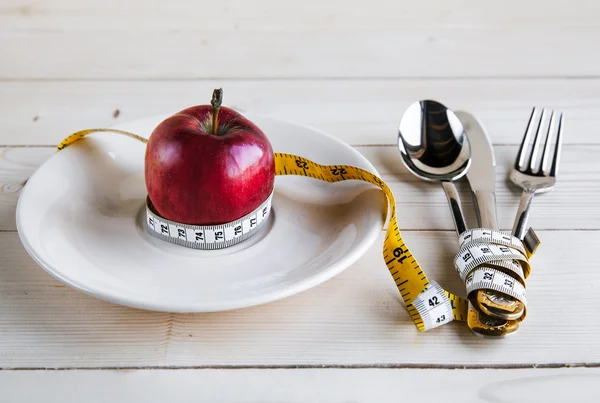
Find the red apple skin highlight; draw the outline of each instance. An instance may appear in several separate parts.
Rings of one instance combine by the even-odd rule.
[[[273,190],[275,174],[274,156],[271,145],[264,133],[253,123],[234,110],[222,106],[218,111],[218,134],[212,134],[212,105],[201,105],[188,108],[166,119],[155,128],[148,141],[145,158],[145,178],[148,194],[158,214],[166,219],[186,224],[201,225],[214,225],[233,221],[251,212],[267,199]]]

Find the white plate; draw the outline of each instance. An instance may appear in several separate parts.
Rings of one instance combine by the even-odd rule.
[[[332,184],[308,178],[285,176],[276,178],[272,218],[260,231],[248,240],[232,247],[216,251],[194,250],[160,241],[145,233],[142,213],[146,192],[143,171],[145,145],[124,136],[107,133],[95,133],[56,153],[33,174],[22,191],[17,208],[17,227],[22,243],[39,265],[65,284],[101,299],[137,308],[174,312],[207,312],[247,307],[280,299],[313,287],[340,273],[359,258],[377,238],[383,223],[382,213],[385,199],[381,191],[366,183],[353,181]],[[245,114],[265,132],[275,151],[300,155],[323,164],[348,164],[358,166],[377,174],[374,168],[360,153],[334,137],[313,129],[261,116]],[[132,122],[118,127],[146,137],[166,115]]]

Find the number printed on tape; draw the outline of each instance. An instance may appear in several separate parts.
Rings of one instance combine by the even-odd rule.
[[[196,249],[217,249],[233,245],[246,239],[257,231],[264,224],[270,213],[271,205],[272,193],[259,207],[245,216],[232,222],[215,226],[203,226],[182,224],[162,219],[157,214],[153,212],[151,204],[147,201],[146,212],[147,232],[169,242]]]
[[[488,267],[479,267],[472,271],[467,277],[465,282],[467,289],[467,294],[479,289],[491,289],[511,296],[526,304],[526,289],[520,281],[509,275],[499,270]]]
[[[465,281],[466,277],[472,269],[482,264],[491,262],[495,260],[502,260],[506,259],[522,261],[527,261],[527,258],[519,251],[503,245],[487,244],[476,244],[463,248],[457,255],[454,262],[457,272],[463,281]]]
[[[436,282],[432,281],[430,285],[422,292],[418,296],[413,302],[413,304],[419,313],[423,322],[424,329],[427,330],[437,327],[450,322],[453,320],[453,316],[452,305],[445,292]]]
[[[459,242],[461,246],[469,243],[487,243],[504,245],[516,249],[525,254],[525,250],[522,241],[511,235],[498,231],[482,228],[476,228],[460,233]]]

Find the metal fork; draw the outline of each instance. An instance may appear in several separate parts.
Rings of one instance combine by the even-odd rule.
[[[531,114],[523,140],[516,158],[515,164],[510,174],[510,179],[516,185],[521,187],[523,191],[512,232],[514,236],[520,239],[524,239],[527,229],[527,224],[531,203],[535,194],[549,191],[555,186],[562,146],[563,118],[563,113],[552,110],[541,156],[541,165],[539,160],[542,137],[541,133],[542,123],[546,121],[548,112],[545,108],[540,112],[539,108],[534,107]],[[556,141],[552,154],[550,150],[553,138]],[[533,143],[530,147],[531,139],[535,133]]]

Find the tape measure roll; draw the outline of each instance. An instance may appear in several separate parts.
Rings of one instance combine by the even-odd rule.
[[[526,278],[530,275],[529,255],[522,241],[507,233],[484,228],[476,228],[464,232],[459,235],[459,250],[454,259],[454,264],[457,272],[465,284],[468,297],[472,292],[483,289],[493,290],[515,298],[523,304],[524,312],[516,321],[523,321],[526,316]]]
[[[466,321],[468,308],[467,300],[443,289],[438,283],[429,280],[402,237],[397,223],[395,199],[390,189],[379,177],[361,168],[347,165],[322,165],[300,156],[282,153],[274,153],[275,175],[294,175],[308,177],[332,183],[349,180],[357,180],[370,183],[381,189],[389,201],[390,217],[382,252],[384,261],[400,293],[413,322],[420,331],[430,330],[455,320]],[[528,257],[520,240],[502,233],[485,229],[478,229],[462,233],[460,240],[461,247],[455,259],[455,263],[457,270],[465,282],[470,279],[470,288],[472,292],[482,287],[501,291],[509,289],[504,280],[515,279],[503,270],[494,269],[491,281],[481,265],[485,263],[508,270],[514,266],[519,266],[513,260],[521,262],[526,269],[524,273],[515,275],[523,280],[529,273]],[[195,227],[172,223],[173,233],[171,234],[169,224],[152,210],[151,203],[147,200],[148,225],[156,235],[167,241],[194,248],[208,248],[204,233],[202,242],[196,238]],[[113,129],[89,129],[74,133],[61,142],[57,149],[59,151],[89,134],[96,132],[113,132],[147,143],[147,139],[131,133]],[[512,286],[510,295],[519,295],[525,301],[524,284],[517,280]],[[271,198],[249,215],[257,214],[267,207],[270,212]],[[237,222],[225,224],[231,233],[241,223]],[[229,241],[238,242],[250,236],[243,238],[242,236],[234,237],[229,236]],[[163,230],[162,222],[167,224],[168,236]],[[387,217],[388,209],[387,203],[383,214]],[[228,238],[223,234],[226,243]],[[245,216],[241,221],[249,219]],[[150,225],[150,219],[155,220]],[[519,288],[518,283],[524,288]]]

